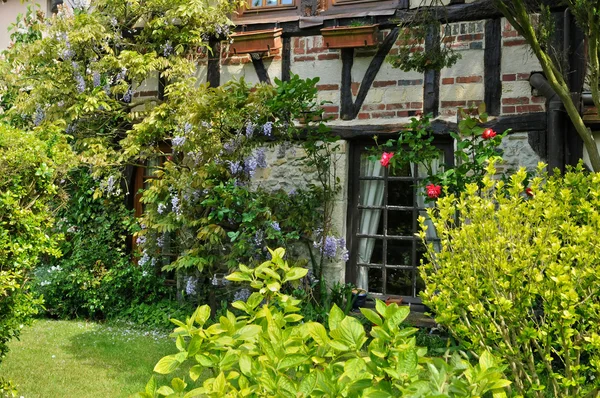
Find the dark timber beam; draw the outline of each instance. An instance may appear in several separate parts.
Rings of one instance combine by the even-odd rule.
[[[251,59],[257,75],[261,83],[271,84],[271,82],[267,71],[264,65],[262,57],[259,53],[251,53]]]
[[[491,120],[482,126],[489,127],[499,132],[502,132],[510,128],[515,132],[523,132],[542,131],[546,129],[546,112],[513,115],[504,116]],[[338,136],[343,139],[354,139],[362,137],[369,137],[375,135],[393,134],[407,127],[407,125],[396,124],[394,125],[366,125],[338,126],[330,126],[331,131],[334,136]],[[445,135],[452,131],[457,131],[457,124],[440,120],[435,120],[431,122],[431,127],[435,135]]]
[[[291,72],[291,37],[283,37],[282,58],[282,64],[281,81],[289,81]]]
[[[210,50],[208,52],[207,77],[207,81],[211,87],[218,87],[220,84],[220,65],[221,49],[221,45],[220,41],[213,37],[209,41]]]
[[[494,116],[500,115],[501,109],[502,86],[501,79],[501,56],[502,50],[501,19],[498,18],[486,21],[485,28],[485,41],[484,64],[484,82],[485,86],[484,101],[486,105],[487,113]]]
[[[344,120],[351,120],[356,118],[363,104],[375,78],[399,34],[399,28],[395,27],[389,33],[379,47],[376,54],[371,61],[360,85],[356,99],[353,103],[351,90],[352,78],[351,73],[354,55],[354,49],[342,49],[342,67],[341,96],[340,100],[341,104],[341,113],[340,117]]]
[[[439,113],[439,100],[440,72],[437,70],[427,70],[424,75],[423,98],[423,111],[425,115],[432,114],[435,118]],[[430,50],[433,46],[440,46],[439,39],[440,32],[438,27],[432,27],[427,34],[425,41],[425,47],[426,51]]]

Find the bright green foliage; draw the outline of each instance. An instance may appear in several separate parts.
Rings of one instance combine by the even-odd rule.
[[[40,301],[29,292],[28,281],[32,269],[37,263],[40,255],[60,255],[57,245],[57,236],[46,234],[53,221],[48,205],[49,199],[57,194],[58,188],[54,182],[62,176],[69,162],[70,148],[51,131],[37,131],[26,133],[0,124],[0,199],[0,360],[5,354],[7,349],[6,344],[10,338],[18,336],[23,323],[27,322],[29,316],[37,312]]]
[[[67,179],[66,192],[69,196],[66,204],[58,206],[57,221],[54,232],[63,234],[65,238],[59,245],[63,257],[46,259],[36,270],[36,292],[43,294],[47,313],[53,317],[66,318],[78,317],[91,318],[99,318],[114,317],[131,307],[154,303],[167,296],[164,279],[156,273],[156,268],[140,266],[131,262],[131,255],[127,253],[126,242],[133,229],[134,221],[131,211],[127,210],[120,195],[108,194],[101,198],[94,198],[95,191],[101,183],[90,176],[89,168],[77,168],[70,172]],[[157,322],[144,322],[147,326]],[[118,176],[110,181],[119,181]]]
[[[317,79],[303,80],[294,75],[289,82],[276,81],[276,86],[260,85],[252,88],[243,81],[231,82],[214,90],[205,86],[183,90],[183,86],[169,93],[171,103],[155,108],[152,112],[170,125],[163,130],[157,128],[157,121],[140,123],[124,142],[126,151],[137,153],[155,164],[146,174],[158,177],[149,181],[141,199],[146,207],[140,223],[145,227],[137,234],[144,241],[142,261],[166,262],[166,268],[201,272],[208,280],[216,272],[225,273],[240,262],[255,263],[266,259],[268,245],[289,247],[298,242],[311,243],[317,227],[329,228],[333,200],[337,180],[331,177],[332,164],[329,133],[321,123],[307,134],[308,138],[302,141],[306,155],[295,161],[298,168],[317,175],[319,183],[294,192],[281,190],[273,192],[251,186],[251,177],[262,168],[277,166],[266,164],[266,150],[278,145],[284,156],[292,140],[298,139],[301,132],[293,123],[296,118],[307,116],[311,118],[321,113],[315,102]],[[165,140],[172,140],[173,151],[162,152],[150,145]]]
[[[520,170],[505,183],[494,178],[495,169],[490,165],[481,193],[473,183],[458,198],[452,195],[439,200],[437,208],[428,212],[441,241],[441,250],[437,253],[431,245],[428,250],[429,263],[422,266],[422,274],[427,286],[422,298],[435,312],[437,322],[445,326],[470,349],[477,351],[486,346],[495,355],[508,361],[514,388],[519,395],[569,397],[595,396],[599,388],[600,338],[598,332],[600,301],[598,290],[600,283],[600,255],[597,248],[600,244],[600,175],[583,173],[581,165],[565,174],[547,177],[541,164],[537,174],[526,191],[526,171]]]
[[[511,383],[503,379],[501,366],[488,352],[481,355],[479,364],[473,367],[456,353],[448,361],[424,357],[426,349],[416,347],[413,328],[399,328],[400,324],[409,313],[409,308],[377,301],[376,310],[362,309],[363,315],[374,324],[369,337],[358,318],[345,315],[336,305],[331,310],[327,327],[317,322],[302,322],[302,316],[298,315],[300,301],[279,291],[283,284],[296,281],[306,275],[306,269],[290,267],[283,258],[285,252],[282,248],[270,251],[272,259],[252,269],[242,265],[227,279],[248,283],[257,290],[244,302],[238,301],[232,305],[243,313],[239,317],[229,311],[214,324],[205,326],[211,314],[208,306],[199,307],[185,322],[173,320],[177,327],[174,332],[178,353],[162,358],[155,367],[155,372],[162,374],[172,373],[184,363],[192,363],[189,373],[190,381],[175,377],[169,385],[159,386],[153,377],[140,397],[331,397],[379,397],[402,396],[476,397],[491,391],[498,397],[505,396],[503,388]]]

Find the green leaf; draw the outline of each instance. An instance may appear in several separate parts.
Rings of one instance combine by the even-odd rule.
[[[300,279],[306,276],[309,270],[305,268],[295,267],[291,268],[287,273],[286,271],[285,277],[283,281],[283,283]]]
[[[312,372],[302,378],[298,388],[298,392],[302,393],[301,397],[306,398],[311,397],[314,390],[316,386],[317,380],[317,374],[314,372]]]
[[[152,376],[148,382],[145,387],[145,392],[154,397],[155,394],[157,389],[157,384],[156,380],[154,376]]]
[[[242,373],[246,375],[251,376],[252,372],[252,362],[250,356],[246,354],[241,354],[240,356],[239,363],[240,369]]]
[[[249,275],[239,272],[233,272],[233,273],[225,277],[225,279],[226,279],[233,282],[251,282],[252,280]]]
[[[181,378],[174,378],[173,380],[172,378],[171,384],[175,392],[183,392],[185,389],[187,385]]]
[[[178,358],[178,354],[175,355],[171,355],[161,358],[154,368],[154,371],[160,374],[167,374],[171,373],[176,370],[179,366],[181,362]]]
[[[194,381],[195,381],[201,376],[204,369],[201,365],[195,365],[191,367],[189,371],[190,378]]]
[[[336,305],[334,304],[330,311],[329,316],[328,322],[330,331],[335,330],[338,326],[339,324],[345,316],[344,312]]]
[[[210,317],[211,311],[210,306],[206,305],[205,305],[198,307],[195,311],[192,317],[197,324],[201,326],[203,326]]]
[[[369,321],[378,326],[381,326],[383,323],[381,317],[374,311],[370,309],[366,308],[360,308],[361,313],[366,317]]]
[[[378,299],[375,300],[376,309],[379,314],[385,318],[387,309],[387,307],[384,302]]]
[[[300,354],[290,354],[292,355],[287,355],[281,360],[277,366],[277,370],[281,371],[298,366],[309,359],[308,355]]]
[[[157,394],[161,394],[162,395],[167,396],[171,395],[175,393],[173,389],[171,387],[167,386],[162,386],[157,390]]]
[[[309,334],[313,339],[319,346],[326,346],[329,342],[330,339],[324,326],[319,323],[315,322],[310,322],[305,325]]]
[[[262,327],[258,325],[247,325],[239,329],[235,335],[235,339],[236,338],[240,340],[251,340],[253,339],[261,333],[262,329]]]

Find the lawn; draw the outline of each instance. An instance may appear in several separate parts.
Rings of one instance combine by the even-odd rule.
[[[0,365],[0,376],[12,380],[17,386],[20,395],[26,398],[85,397],[105,398],[127,397],[136,392],[142,391],[152,372],[153,367],[161,357],[176,351],[175,343],[164,333],[142,331],[125,326],[104,325],[82,321],[63,321],[37,320],[33,325],[24,329],[20,341],[13,340],[10,344],[10,353]]]

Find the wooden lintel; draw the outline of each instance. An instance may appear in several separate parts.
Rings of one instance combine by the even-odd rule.
[[[423,110],[424,114],[432,114],[435,118],[439,113],[439,102],[440,80],[440,71],[431,69],[426,71],[424,75],[423,96]],[[425,47],[426,51],[430,50],[433,46],[440,46],[439,39],[440,32],[438,27],[433,26],[429,30],[425,39]]]
[[[544,112],[526,114],[502,116],[494,119],[483,125],[489,127],[499,132],[512,128],[512,132],[521,132],[542,131],[546,129],[546,113]],[[335,126],[328,126],[331,130],[332,135],[348,140],[377,135],[384,135],[396,133],[407,127],[408,124],[369,125]],[[431,122],[431,127],[435,135],[445,135],[452,131],[457,132],[457,124],[438,119]]]

